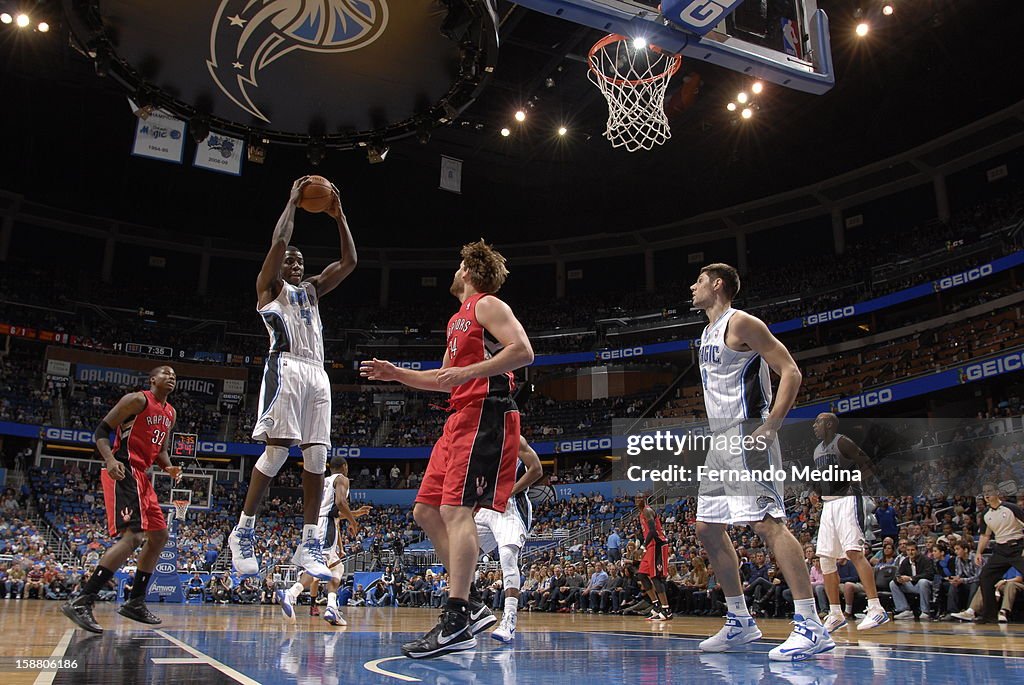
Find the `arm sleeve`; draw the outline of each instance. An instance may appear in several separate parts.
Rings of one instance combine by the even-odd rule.
[[[1018,521],[1024,523],[1024,511],[1017,505],[1013,503],[1005,502],[1002,505],[1007,507],[1014,515]]]

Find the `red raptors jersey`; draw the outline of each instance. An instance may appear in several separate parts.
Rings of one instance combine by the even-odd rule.
[[[663,531],[660,519],[655,513],[654,515],[655,529],[657,539],[663,542],[668,541]],[[641,513],[640,522],[642,527],[643,539],[646,541],[650,533],[649,524],[646,518]]]
[[[464,367],[491,358],[503,348],[502,344],[480,325],[476,317],[476,304],[488,294],[476,294],[466,299],[455,314],[450,319],[447,330],[447,349],[451,366]],[[450,400],[453,407],[457,408],[486,397],[510,397],[514,387],[514,379],[512,371],[487,378],[476,378],[452,389]]]
[[[146,407],[139,413],[125,421],[117,430],[113,446],[113,452],[118,461],[127,462],[133,467],[145,471],[152,465],[162,448],[175,421],[176,413],[173,407],[168,403],[161,404],[149,390],[143,392],[147,401]]]

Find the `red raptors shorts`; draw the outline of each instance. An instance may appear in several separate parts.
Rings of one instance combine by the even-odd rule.
[[[667,543],[656,540],[647,547],[638,569],[639,573],[652,578],[666,579],[667,575],[669,551],[669,547]]]
[[[465,405],[450,415],[445,423],[442,435],[434,446],[415,501],[437,507],[443,505],[482,507],[503,512],[514,484],[520,437],[520,415],[514,402],[509,398],[488,398]]]
[[[125,527],[135,532],[159,530],[167,528],[166,520],[150,481],[144,471],[132,466],[127,466],[125,476],[120,482],[110,477],[105,469],[100,472],[107,518],[109,535],[116,537]]]

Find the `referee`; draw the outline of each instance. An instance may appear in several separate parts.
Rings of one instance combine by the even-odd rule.
[[[983,613],[976,623],[995,623],[997,619],[997,604],[995,596],[995,584],[1009,568],[1013,567],[1024,574],[1024,511],[1015,504],[1003,502],[996,485],[990,482],[983,485],[983,496],[988,507],[983,519],[983,525],[975,559],[975,563],[980,566],[982,562],[982,555],[991,537],[995,537],[992,553],[988,561],[981,570],[980,583],[983,600]]]

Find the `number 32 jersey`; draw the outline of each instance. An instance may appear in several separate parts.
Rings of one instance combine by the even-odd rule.
[[[160,403],[149,390],[143,392],[147,401],[146,407],[140,412],[127,420],[117,428],[112,450],[116,459],[120,462],[130,464],[133,468],[145,471],[153,464],[164,445],[175,423],[176,412],[170,403]]]
[[[262,308],[258,309],[270,336],[270,353],[283,352],[314,362],[322,366],[324,362],[324,351],[322,327],[315,286],[305,280],[297,286],[282,281],[282,287],[277,297]]]

